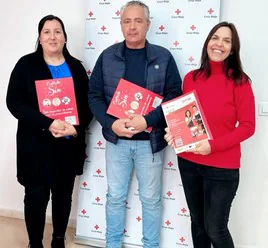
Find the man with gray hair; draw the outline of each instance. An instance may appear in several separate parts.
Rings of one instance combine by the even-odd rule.
[[[122,248],[125,223],[125,206],[133,168],[135,168],[139,187],[139,197],[142,204],[143,238],[143,248],[160,248],[160,232],[162,217],[162,183],[163,149],[167,146],[164,137],[165,120],[160,106],[146,115],[131,114],[123,119],[118,119],[106,113],[108,107],[120,79],[122,78],[163,96],[165,101],[169,100],[181,95],[181,79],[174,59],[169,51],[162,47],[151,44],[146,40],[146,35],[150,25],[150,14],[148,6],[139,1],[130,1],[121,8],[121,29],[125,40],[109,47],[102,52],[97,61],[91,76],[89,86],[89,105],[94,115],[102,126],[103,134],[106,140],[106,166],[108,186],[106,209],[106,248]],[[149,133],[145,131],[149,126],[153,130]]]

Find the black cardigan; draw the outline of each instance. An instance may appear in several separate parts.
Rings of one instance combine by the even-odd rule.
[[[88,77],[86,72],[80,61],[67,54],[65,58],[73,78],[77,105],[80,125],[75,126],[78,133],[78,137],[70,137],[70,139],[62,138],[54,138],[48,129],[53,120],[45,116],[39,112],[38,101],[35,86],[35,80],[51,79],[52,75],[40,52],[36,52],[23,56],[17,63],[11,74],[7,94],[7,106],[14,117],[18,119],[17,140],[17,173],[18,181],[23,185],[35,185],[44,180],[47,172],[57,176],[72,175],[79,175],[83,173],[83,167],[85,155],[85,131],[92,117],[91,113],[88,106],[87,96],[88,90]]]

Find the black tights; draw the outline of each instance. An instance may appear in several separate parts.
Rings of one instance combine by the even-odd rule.
[[[50,191],[52,196],[52,210],[53,232],[53,237],[56,238],[57,237],[64,238],[68,223],[70,212],[71,211],[72,195],[74,184],[75,176],[64,176],[50,179],[50,182],[42,184],[44,185],[32,186],[26,186],[25,188],[24,209],[25,221],[31,247],[36,248],[41,248],[43,247],[42,243],[45,224],[46,214],[47,205],[50,198]]]

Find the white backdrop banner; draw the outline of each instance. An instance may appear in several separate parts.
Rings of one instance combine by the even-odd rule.
[[[143,0],[149,6],[151,14],[151,26],[147,36],[149,42],[163,46],[170,50],[176,61],[182,78],[189,71],[198,67],[202,48],[205,39],[212,26],[219,22],[220,6],[220,0]],[[98,247],[105,247],[105,206],[107,186],[106,180],[105,141],[102,135],[100,124],[94,120],[88,130],[86,159],[84,173],[80,178],[76,234],[75,242]],[[178,169],[177,160],[173,149],[166,148],[163,169],[163,214],[161,238],[161,248],[193,247],[191,237],[189,211],[185,199],[182,185]],[[92,1],[88,0],[85,19],[86,23],[85,55],[84,64],[90,77],[96,61],[101,52],[110,45],[123,40],[120,25],[120,8],[127,2],[123,0],[98,0]],[[124,233],[124,247],[141,247],[142,230],[141,207],[137,181],[134,173],[126,206],[127,218]]]

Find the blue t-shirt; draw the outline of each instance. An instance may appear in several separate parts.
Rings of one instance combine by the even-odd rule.
[[[72,77],[71,73],[67,64],[66,61],[62,64],[57,66],[51,65],[48,64],[48,67],[52,75],[52,77],[53,79],[60,78]]]

